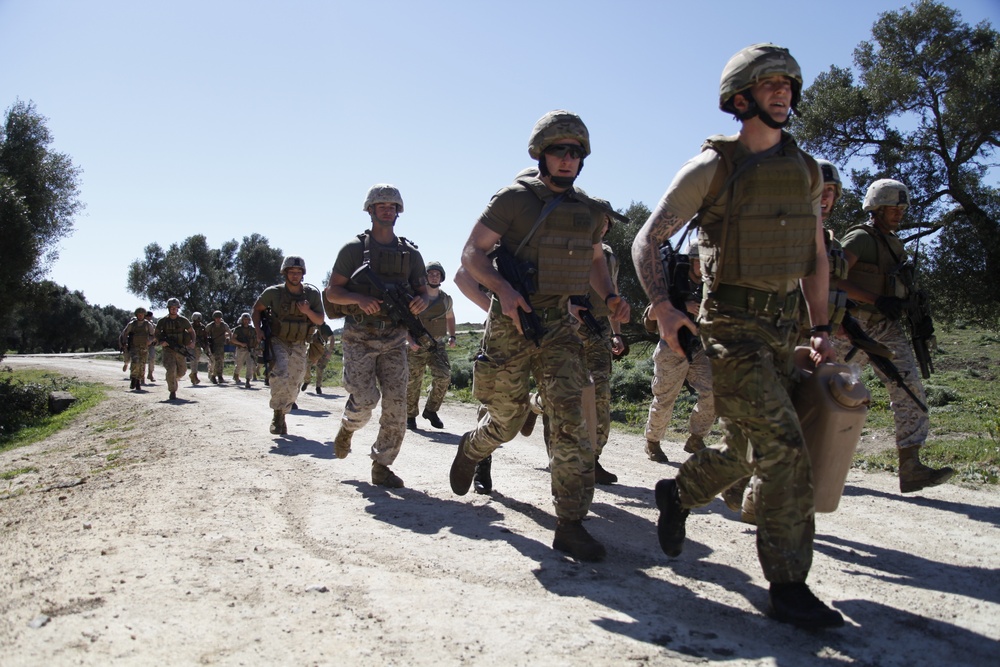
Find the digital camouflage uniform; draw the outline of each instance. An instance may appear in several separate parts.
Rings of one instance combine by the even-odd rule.
[[[532,297],[532,307],[541,320],[546,332],[537,345],[518,332],[513,321],[502,314],[498,300],[494,299],[487,319],[482,350],[474,365],[474,394],[488,411],[476,428],[465,436],[465,454],[478,462],[517,435],[527,415],[530,380],[533,375],[548,419],[551,483],[556,514],[560,520],[579,521],[586,516],[593,498],[595,465],[593,448],[585,426],[581,397],[586,380],[581,341],[574,318],[566,311],[569,295],[588,293],[594,244],[602,242],[603,212],[570,188],[518,255],[537,266],[537,292]],[[501,236],[501,243],[513,253],[540,216],[543,206],[555,195],[539,178],[526,177],[497,192],[478,222]]]
[[[426,412],[436,413],[442,404],[451,380],[451,367],[446,344],[446,315],[452,312],[453,300],[449,295],[439,290],[438,296],[432,300],[428,308],[418,316],[430,334],[439,343],[434,351],[422,345],[418,350],[408,349],[409,379],[407,389],[407,418],[413,418],[417,416],[425,369],[429,366],[432,377],[432,383],[424,408]]]
[[[186,347],[191,341],[191,322],[186,318],[179,315],[175,318],[163,317],[155,325],[157,342],[171,341],[175,346]],[[162,363],[165,369],[168,391],[172,394],[176,392],[178,387],[178,378],[185,374],[187,361],[183,354],[168,347],[161,347],[162,355]]]
[[[209,342],[209,375],[213,382],[217,381],[220,382],[225,381],[223,377],[225,348],[228,338],[232,332],[228,324],[221,320],[217,322],[213,318],[213,321],[208,323],[205,328],[205,332],[206,338]]]
[[[235,365],[233,379],[239,383],[241,368],[244,372],[244,377],[248,383],[254,377],[256,370],[256,361],[257,331],[249,322],[245,324],[241,322],[232,332],[232,339],[247,346],[235,345]]]
[[[741,176],[730,191],[732,201],[727,224],[727,195],[708,208],[699,228],[700,258],[707,292],[698,319],[705,354],[710,359],[716,411],[722,419],[725,445],[722,449],[706,448],[692,455],[679,469],[676,482],[683,508],[703,506],[735,482],[756,473],[754,496],[756,504],[758,555],[767,581],[774,583],[804,583],[813,559],[814,515],[811,470],[799,421],[790,396],[794,379],[793,350],[799,339],[797,278],[810,274],[815,268],[815,237],[822,183],[814,160],[796,147],[790,136],[782,134],[786,146]],[[732,169],[751,154],[734,138],[713,137],[706,151],[686,165],[665,195],[666,204],[679,219],[690,219],[702,204],[718,168]]]
[[[192,358],[188,361],[189,377],[193,385],[199,384],[198,373],[201,361],[201,356],[203,349],[206,345],[205,332],[205,323],[200,319],[191,319],[192,327],[195,332],[195,345],[192,351],[193,353]]]
[[[289,413],[298,396],[307,364],[308,342],[317,327],[296,306],[299,301],[306,300],[313,312],[322,313],[321,292],[313,285],[303,282],[301,294],[291,294],[284,282],[268,287],[262,292],[254,306],[255,312],[259,306],[271,309],[271,359],[269,368],[270,408],[284,415]]]
[[[708,436],[716,417],[714,395],[710,362],[703,348],[699,348],[693,355],[690,363],[682,356],[676,354],[660,339],[653,354],[654,374],[651,385],[653,395],[645,428],[646,441],[658,442],[664,439],[672,416],[674,406],[686,380],[697,393],[698,400],[690,415],[688,427],[689,433],[703,440]]]
[[[406,390],[409,378],[406,345],[406,329],[388,318],[384,308],[376,315],[364,315],[357,306],[349,306],[342,335],[343,368],[343,385],[349,396],[341,421],[341,431],[347,436],[362,428],[369,422],[374,408],[381,401],[380,429],[369,453],[372,461],[387,467],[392,465],[399,453],[406,430]],[[385,283],[403,285],[412,293],[424,284],[426,273],[423,260],[415,245],[397,235],[395,244],[381,245],[366,232],[348,242],[340,251],[333,268],[334,273],[349,277],[363,264],[367,239],[371,269]],[[346,288],[352,292],[376,296],[368,283],[349,281]]]
[[[122,335],[128,346],[128,353],[130,361],[130,377],[135,385],[144,381],[144,372],[147,366],[149,346],[152,342],[155,335],[155,330],[153,325],[144,319],[140,322],[137,318],[132,318],[123,330]]]

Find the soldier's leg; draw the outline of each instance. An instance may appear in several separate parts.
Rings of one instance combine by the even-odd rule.
[[[406,430],[407,399],[406,386],[409,375],[405,345],[405,330],[397,329],[380,337],[381,353],[375,357],[375,374],[382,392],[380,426],[378,434],[371,448],[371,456],[372,460],[386,467],[390,466],[398,455]]]
[[[315,388],[319,394],[323,384],[325,370],[328,364],[328,360],[324,358],[317,362],[315,380]]]
[[[147,368],[147,377],[149,381],[155,381],[154,375],[154,371],[156,359],[156,347],[152,347],[148,349]],[[165,356],[167,352],[163,351],[162,354]]]
[[[201,358],[201,350],[200,346],[196,345],[193,351],[193,357],[189,363],[189,377],[193,385],[199,384],[198,374]]]
[[[147,366],[148,359],[142,356],[140,352],[141,345],[135,344],[129,351],[129,355],[131,387],[137,390],[139,385],[144,379],[144,372]]]
[[[716,418],[714,394],[710,363],[702,348],[694,356],[687,373],[687,379],[698,395],[697,402],[689,418],[689,432],[704,444],[704,439],[709,433]]]
[[[436,413],[440,408],[447,393],[451,380],[451,366],[446,347],[440,344],[436,351],[432,353],[429,362],[432,378],[432,382],[429,394],[425,403],[424,411]]]
[[[406,383],[407,390],[406,397],[406,415],[408,419],[415,419],[419,411],[419,400],[422,389],[425,368],[427,360],[426,355],[420,350],[408,350],[407,355],[408,373]]]
[[[650,459],[659,462],[667,462],[667,458],[661,449],[660,442],[665,435],[672,417],[674,404],[682,388],[689,364],[685,357],[675,354],[664,341],[659,340],[653,355],[654,371],[651,387],[653,394],[645,427],[646,453]]]
[[[340,429],[348,433],[353,433],[366,425],[371,417],[372,411],[381,397],[375,377],[375,362],[380,349],[372,345],[369,339],[375,330],[351,323],[349,317],[343,335],[343,385],[349,396],[343,412]]]

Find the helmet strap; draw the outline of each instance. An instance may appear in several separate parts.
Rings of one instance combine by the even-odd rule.
[[[577,175],[573,177],[553,176],[548,170],[544,154],[538,159],[539,173],[540,176],[548,176],[554,185],[561,188],[568,188],[572,187],[576,179],[582,171],[584,164],[585,158],[581,158],[579,166],[577,171]]]
[[[748,90],[738,94],[742,95],[748,104],[747,110],[741,113],[736,111],[737,120],[744,121],[749,120],[756,116],[766,125],[773,129],[784,129],[789,124],[791,117],[791,111],[785,121],[781,122],[775,121],[768,112],[764,111],[758,104],[753,96]]]

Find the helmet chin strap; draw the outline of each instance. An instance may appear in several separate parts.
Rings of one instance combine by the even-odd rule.
[[[754,97],[748,92],[745,93],[741,93],[748,104],[747,110],[741,113],[737,113],[737,118],[741,121],[746,121],[756,116],[759,117],[764,124],[773,129],[784,129],[789,123],[791,119],[791,112],[784,122],[775,121],[771,115],[759,106]]]
[[[547,167],[544,155],[538,159],[539,171],[539,176],[548,176],[554,185],[561,188],[571,188],[582,170],[584,165],[584,159],[581,158],[576,176],[571,177],[555,176],[550,173]]]

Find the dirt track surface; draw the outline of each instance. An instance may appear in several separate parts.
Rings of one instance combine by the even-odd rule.
[[[0,663],[7,665],[205,664],[246,665],[666,665],[716,662],[728,665],[996,665],[1000,656],[1000,491],[948,485],[903,498],[894,475],[852,472],[838,513],[819,515],[810,586],[849,619],[842,629],[812,635],[766,618],[767,592],[756,556],[753,531],[717,500],[688,518],[688,539],[682,556],[670,561],[658,548],[651,488],[660,477],[672,477],[683,455],[680,442],[664,443],[672,464],[647,461],[641,436],[614,433],[601,462],[620,477],[619,485],[598,488],[587,527],[610,550],[604,564],[579,564],[550,548],[555,523],[540,427],[530,439],[519,437],[494,454],[494,495],[455,497],[446,479],[460,434],[474,424],[474,407],[447,403],[441,413],[446,429],[409,431],[394,469],[408,486],[394,492],[371,485],[366,445],[373,440],[378,416],[354,438],[354,452],[344,460],[334,458],[332,442],[346,397],[339,387],[299,396],[300,410],[288,416],[289,437],[270,436],[267,388],[181,384],[179,403],[168,403],[163,374],[142,393],[132,393],[119,364],[102,360],[7,358],[5,366],[43,365],[111,386],[110,398],[62,433],[36,445],[0,453],[0,470],[38,469],[0,484]]]

